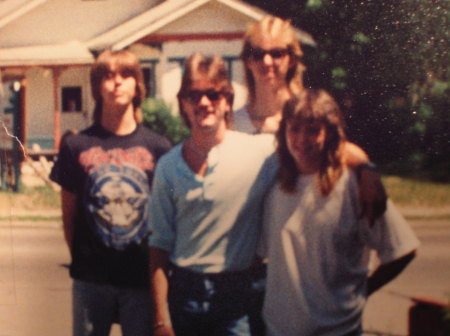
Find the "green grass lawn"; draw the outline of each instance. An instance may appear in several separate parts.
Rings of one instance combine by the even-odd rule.
[[[427,182],[394,176],[383,176],[382,179],[388,193],[395,203],[401,206],[438,207],[450,207],[450,184]],[[19,197],[23,198],[22,203],[24,208],[60,208],[60,200],[59,193],[46,186],[44,187],[28,188],[24,188],[21,192],[17,194],[10,192],[0,191],[0,195],[8,196],[14,199]]]
[[[450,207],[450,184],[427,182],[393,176],[383,176],[383,182],[390,197],[391,197],[395,204],[406,207]]]
[[[49,214],[55,210],[59,210],[61,205],[59,192],[54,191],[50,187],[46,186],[44,187],[26,188],[22,187],[20,191],[16,193],[11,191],[0,191],[0,220],[8,219],[33,220],[38,220],[53,219],[54,214]],[[14,213],[26,213],[22,216],[18,217]],[[11,210],[15,210],[12,213]]]
[[[421,208],[450,208],[450,184],[427,182],[393,176],[383,176],[383,182],[390,197],[398,207]],[[18,220],[50,220],[55,219],[45,211],[48,209],[60,209],[60,198],[59,193],[46,186],[47,187],[27,188],[22,188],[21,193],[15,193],[7,191],[0,191],[0,202],[5,207],[9,206],[21,210],[39,211],[40,215],[17,217]],[[6,216],[11,220],[11,216],[6,211],[6,214],[0,214],[0,221]],[[443,219],[450,219],[449,215],[445,214]]]
[[[45,208],[49,207],[50,208],[59,208],[61,204],[60,197],[60,193],[54,190],[47,186],[30,188],[25,188],[22,192],[23,194],[28,196],[34,202],[34,206],[37,207],[41,206]]]

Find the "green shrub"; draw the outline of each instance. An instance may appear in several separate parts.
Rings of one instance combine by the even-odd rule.
[[[173,144],[177,144],[189,135],[189,130],[185,125],[181,117],[173,115],[171,112],[171,108],[161,99],[149,98],[143,102],[142,108],[144,119],[144,125],[155,132],[168,138]]]
[[[444,323],[444,334],[442,335],[450,335],[450,301],[448,305],[445,309],[444,314],[444,319],[443,317]]]

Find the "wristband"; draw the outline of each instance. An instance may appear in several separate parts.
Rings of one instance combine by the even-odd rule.
[[[153,330],[157,329],[166,325],[166,323],[162,321],[160,321],[156,322],[153,326]]]
[[[365,162],[367,163],[358,164],[360,165],[356,166],[355,171],[358,178],[360,178],[362,170],[367,169],[373,171],[377,171],[377,167],[375,163],[371,162]]]
[[[360,164],[355,168],[358,170],[366,169],[373,170],[377,170],[377,165],[375,163],[371,162],[368,162]]]

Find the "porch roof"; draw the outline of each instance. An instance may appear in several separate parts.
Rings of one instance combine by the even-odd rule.
[[[63,44],[50,45],[32,46],[8,48],[0,48],[0,66],[44,66],[67,65],[92,64],[94,60],[93,55],[85,45],[78,41],[71,41]]]

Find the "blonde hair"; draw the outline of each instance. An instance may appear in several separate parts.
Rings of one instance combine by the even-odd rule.
[[[346,137],[344,129],[344,123],[340,109],[333,97],[323,90],[306,89],[301,95],[294,96],[287,102],[283,110],[283,117],[279,129],[276,134],[277,142],[277,151],[280,161],[280,167],[278,175],[278,179],[283,190],[289,193],[294,192],[299,172],[293,157],[290,153],[287,145],[286,134],[287,124],[291,122],[298,122],[307,124],[314,122],[320,122],[325,128],[325,142],[321,157],[318,178],[318,186],[321,194],[325,196],[329,194],[342,174],[343,169],[342,150]]]
[[[204,77],[212,82],[224,95],[230,107],[230,111],[226,112],[225,119],[228,128],[233,128],[233,114],[231,108],[233,104],[234,96],[234,91],[231,82],[230,82],[224,60],[219,56],[206,56],[200,53],[195,53],[186,60],[180,89],[177,95],[180,113],[188,127],[190,127],[189,121],[182,107],[181,100],[185,98],[191,88],[193,82],[200,77]]]
[[[127,50],[121,50],[117,51],[105,50],[97,57],[92,67],[90,75],[92,94],[95,101],[94,115],[93,116],[95,122],[100,122],[103,104],[103,99],[101,93],[101,85],[114,65],[115,70],[122,74],[131,75],[136,81],[136,93],[132,101],[134,112],[134,117],[137,123],[142,122],[143,118],[141,106],[146,94],[144,81],[142,71],[137,57],[131,52]]]
[[[254,47],[252,43],[255,38],[262,35],[281,40],[286,41],[289,54],[293,62],[286,76],[286,81],[292,94],[299,94],[303,89],[303,72],[307,69],[301,62],[301,57],[304,55],[294,29],[290,22],[274,16],[268,15],[259,21],[249,26],[244,36],[244,43],[241,55],[245,68],[245,74],[249,95],[250,102],[255,101],[255,80],[252,73],[247,64],[251,56]]]

